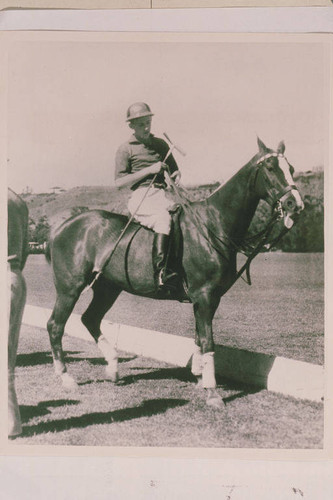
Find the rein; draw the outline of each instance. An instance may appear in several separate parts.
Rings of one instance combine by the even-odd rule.
[[[250,265],[253,259],[264,249],[265,252],[270,251],[275,244],[289,231],[285,226],[276,238],[267,246],[268,239],[276,223],[282,216],[282,211],[280,199],[288,192],[295,188],[295,186],[287,185],[279,194],[272,206],[276,205],[273,211],[272,215],[265,228],[247,240],[258,241],[255,246],[246,244],[245,242],[238,244],[230,237],[226,233],[224,235],[228,241],[236,251],[246,255],[247,259],[239,271],[237,271],[233,284],[241,277],[248,285],[251,285],[250,269]],[[228,248],[227,243],[222,240],[215,232],[210,229],[202,219],[192,208],[189,200],[184,197],[173,180],[168,173],[168,181],[178,199],[179,203],[198,231],[208,243],[220,256],[228,261],[227,257],[223,253],[221,245]],[[260,158],[256,164],[257,168],[256,175],[257,175],[259,164],[270,156],[279,156],[276,152]],[[217,241],[220,245],[213,244],[212,237]],[[246,271],[246,280],[242,275]],[[208,234],[203,231],[203,226]]]

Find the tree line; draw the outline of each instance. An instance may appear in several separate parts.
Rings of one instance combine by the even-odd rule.
[[[287,252],[324,252],[324,201],[323,196],[324,174],[322,169],[317,169],[319,170],[303,174],[299,174],[296,180],[303,198],[305,207],[294,226],[276,245],[275,250]],[[39,253],[43,251],[43,245],[47,241],[49,236],[50,226],[47,216],[43,215],[36,221],[30,217],[29,232],[29,241],[34,243],[34,250],[31,246],[31,252]],[[264,229],[271,214],[271,210],[267,203],[261,201],[249,229],[249,236],[253,236]],[[220,185],[216,183],[207,185],[190,188],[187,191],[191,199],[202,199],[206,197]],[[71,208],[71,216],[77,215],[88,210],[88,207],[78,205]],[[273,236],[282,228],[283,221],[280,221]]]

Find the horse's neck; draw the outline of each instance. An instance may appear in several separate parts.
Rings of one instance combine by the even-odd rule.
[[[219,233],[224,232],[230,236],[238,238],[242,238],[245,234],[251,222],[260,199],[252,193],[250,187],[250,179],[253,174],[251,162],[240,170],[228,181],[206,199],[202,207],[206,214],[207,223]]]

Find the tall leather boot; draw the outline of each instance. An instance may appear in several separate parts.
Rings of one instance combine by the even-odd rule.
[[[176,288],[171,285],[171,280],[177,277],[177,273],[167,270],[166,265],[168,248],[169,240],[169,236],[165,234],[161,233],[155,233],[154,236],[152,258],[153,262],[154,276],[155,285],[156,289],[160,291],[166,288]]]

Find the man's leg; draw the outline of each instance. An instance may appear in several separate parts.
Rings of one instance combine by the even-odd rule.
[[[165,288],[175,288],[170,282],[178,275],[174,272],[167,270],[167,261],[169,246],[169,236],[172,222],[169,210],[175,203],[171,201],[165,196],[164,190],[153,188],[147,193],[145,188],[140,188],[133,193],[128,206],[130,213],[135,214],[135,218],[142,224],[153,229],[154,233],[152,260],[154,272],[154,277],[156,290],[161,290]]]
[[[153,262],[155,285],[157,290],[161,290],[166,287],[167,288],[174,288],[171,283],[173,279],[177,277],[177,273],[167,270],[167,258],[169,246],[169,235],[162,233],[154,233],[153,249],[152,256]]]

